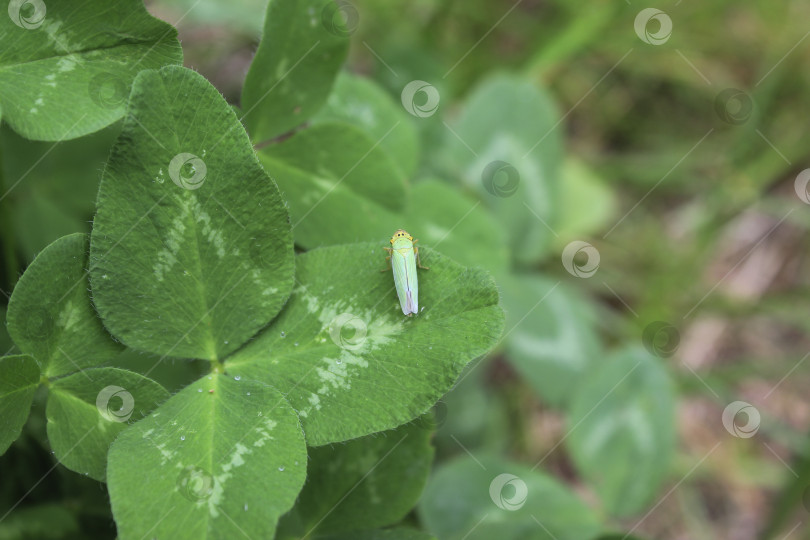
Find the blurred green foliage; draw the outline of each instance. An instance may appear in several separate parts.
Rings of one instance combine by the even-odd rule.
[[[793,192],[793,179],[809,157],[803,135],[810,54],[804,26],[810,7],[801,1],[736,3],[726,0],[664,6],[675,30],[663,46],[645,44],[632,29],[640,6],[608,1],[591,3],[394,0],[353,3],[359,16],[347,67],[307,131],[259,154],[281,187],[297,174],[288,165],[298,137],[314,137],[337,121],[354,125],[343,134],[346,155],[359,157],[375,148],[365,172],[326,155],[322,168],[305,150],[318,142],[306,141],[298,156],[301,171],[348,180],[342,205],[327,208],[322,218],[333,225],[326,235],[295,234],[299,247],[359,240],[385,241],[385,231],[399,223],[423,242],[465,264],[481,265],[497,278],[508,320],[502,345],[493,356],[474,364],[437,407],[437,465],[415,517],[440,538],[462,537],[472,529],[502,538],[583,537],[617,529],[657,537],[729,538],[733,518],[755,512],[728,495],[737,488],[758,501],[755,525],[768,538],[793,529],[810,476],[805,457],[790,471],[779,462],[806,453],[806,424],[787,415],[807,370],[792,371],[806,351],[809,322],[796,314],[796,301],[808,299],[809,284],[800,259],[806,244],[798,239],[769,254],[775,264],[793,268],[788,277],[755,295],[736,296],[719,286],[774,225],[806,233],[810,216]],[[89,230],[100,171],[118,127],[54,146],[22,140],[3,125],[0,137],[4,194],[2,201],[3,289],[9,292],[20,272],[44,246],[64,234]],[[261,28],[262,1],[166,0],[149,4],[154,12],[179,25],[186,53],[211,80],[231,74],[222,66],[256,44]],[[736,337],[711,367],[692,366],[686,357],[647,353],[642,335],[649,323],[666,320],[683,340],[707,317],[744,332],[753,324],[776,348]],[[770,441],[732,439],[722,428],[720,412],[745,392],[761,397],[788,372],[791,376],[763,409],[761,436]],[[530,511],[543,498],[529,499],[518,513],[493,506],[485,488],[502,471],[514,474],[555,503],[552,526]],[[429,82],[441,98],[436,113],[420,119],[399,108],[402,89],[413,79]],[[602,262],[592,279],[576,278],[559,261],[566,245],[584,239],[597,248]],[[717,270],[718,260],[734,241],[737,223],[754,213],[770,224]],[[754,104],[749,118],[730,124],[720,96],[726,88],[739,89]],[[518,174],[517,190],[505,196],[492,187],[508,185],[508,170],[486,182],[486,167],[497,160],[511,165]],[[385,201],[374,188],[399,184],[396,200]],[[221,47],[211,45],[207,32],[228,34]],[[362,183],[385,167],[392,171],[376,184]],[[180,367],[165,377],[191,380]],[[46,504],[26,511],[53,512]],[[21,459],[17,448],[3,460]],[[284,152],[287,165],[272,161]],[[297,198],[290,202],[294,224]],[[385,136],[396,121],[403,125]]]

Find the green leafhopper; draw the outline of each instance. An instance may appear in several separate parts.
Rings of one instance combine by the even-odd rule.
[[[419,240],[414,240],[412,236],[403,229],[398,229],[390,239],[391,247],[383,248],[390,254],[386,259],[390,261],[393,272],[395,285],[401,308],[404,314],[410,316],[418,312],[418,285],[417,268],[429,269],[421,265],[418,248],[414,244]]]

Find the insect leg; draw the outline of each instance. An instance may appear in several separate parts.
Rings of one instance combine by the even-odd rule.
[[[391,262],[390,264],[391,258],[391,254],[393,250],[392,248],[384,247],[382,248],[387,251],[390,255],[385,258],[388,263],[386,268],[380,270],[380,272],[385,272],[391,270]]]
[[[421,264],[421,259],[419,255],[419,252],[418,247],[414,246],[414,253],[416,257],[417,265],[420,268],[425,269],[429,269],[429,267],[426,267]],[[415,240],[414,243],[416,242]]]

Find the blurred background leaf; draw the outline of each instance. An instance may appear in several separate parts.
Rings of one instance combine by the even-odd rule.
[[[556,130],[560,120],[551,97],[527,81],[509,75],[495,75],[484,80],[465,101],[458,118],[449,125],[446,134],[446,153],[437,157],[438,167],[462,182],[464,186],[476,193],[504,225],[510,234],[510,244],[515,261],[525,264],[535,262],[547,253],[553,233],[552,225],[556,222],[560,188],[558,177],[562,151],[562,133]]]
[[[565,407],[571,400],[575,391],[583,382],[583,377],[603,362],[602,345],[596,330],[594,309],[577,290],[540,275],[518,275],[506,276],[501,279],[504,306],[507,311],[507,330],[509,334],[505,336],[507,357],[524,379],[546,403],[557,408]]]
[[[114,140],[120,130],[119,123],[81,139],[53,143],[30,141],[22,138],[4,124],[0,130],[0,162],[7,196],[0,201],[4,213],[9,213],[11,229],[2,228],[7,232],[14,231],[14,237],[7,240],[23,258],[23,264],[30,263],[40,250],[58,238],[74,232],[89,232],[101,173]]]
[[[442,539],[481,539],[570,540],[590,538],[599,531],[597,517],[563,485],[547,475],[518,464],[483,455],[477,457],[470,455],[447,463],[437,470],[427,486],[419,507],[420,514],[427,528]],[[489,489],[481,489],[482,484]]]
[[[570,426],[567,444],[574,462],[581,473],[594,487],[608,512],[623,517],[639,512],[652,502],[661,482],[668,471],[675,444],[674,399],[672,384],[667,373],[655,358],[641,348],[616,351],[586,374],[574,390],[568,420]]]

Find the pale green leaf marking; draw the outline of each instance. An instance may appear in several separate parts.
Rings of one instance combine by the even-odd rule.
[[[135,75],[141,70],[182,63],[182,54],[176,31],[172,26],[149,15],[140,0],[120,0],[113,3],[93,0],[75,3],[57,1],[37,2],[11,2],[10,9],[16,4],[18,11],[0,16],[0,40],[4,45],[0,53],[0,102],[3,108],[4,118],[18,133],[30,139],[54,141],[75,138],[100,129],[120,119],[125,114],[126,98]]]
[[[110,449],[107,475],[112,507],[121,538],[139,538],[143,537],[212,539],[227,538],[272,538],[278,517],[291,508],[305,480],[307,458],[304,438],[295,412],[280,393],[267,385],[223,374],[214,374],[202,378],[171,398],[152,414],[121,434]]]
[[[464,268],[429,248],[422,250],[423,263],[431,270],[419,270],[420,314],[410,318],[402,315],[390,271],[380,272],[386,262],[382,244],[355,244],[317,249],[297,257],[296,278],[298,285],[279,317],[255,339],[225,362],[229,372],[265,381],[279,388],[299,412],[310,446],[354,438],[399,426],[424,412],[450,388],[467,362],[488,352],[496,344],[503,327],[503,313],[498,304],[498,292],[491,278],[481,270]]]
[[[286,132],[306,121],[320,108],[328,96],[335,78],[347,54],[349,43],[348,37],[329,30],[323,19],[324,10],[333,0],[271,0],[267,8],[262,39],[245,80],[242,95],[241,106],[245,112],[244,119],[253,140],[257,142],[264,141]]]
[[[388,154],[377,143],[356,127],[344,123],[324,122],[303,130],[282,143],[265,148],[258,154],[265,168],[277,182],[289,203],[296,244],[308,248],[378,238],[382,235],[389,235],[402,224],[400,214],[405,204],[406,186],[405,178]],[[394,124],[388,127],[392,134],[399,127]]]
[[[105,363],[118,354],[124,347],[116,343],[104,328],[91,303],[87,270],[89,239],[86,234],[71,234],[54,242],[44,249],[28,267],[13,291],[7,316],[9,334],[20,349],[36,359],[44,375],[51,378]]]
[[[570,402],[575,389],[581,384],[582,378],[594,365],[601,363],[603,355],[595,326],[596,317],[591,307],[577,291],[550,279],[534,275],[503,275],[498,278],[508,319],[507,326],[511,330],[506,341],[507,358],[514,365],[541,400],[555,407],[563,407]]]
[[[403,222],[408,224],[408,230],[419,242],[417,246],[435,247],[462,264],[473,266],[480,266],[495,273],[503,273],[509,265],[510,257],[507,235],[499,222],[494,219],[492,212],[483,205],[460,192],[447,183],[437,180],[430,179],[421,181],[412,186]]]
[[[463,106],[461,113],[446,134],[446,151],[442,154],[448,174],[461,177],[462,183],[479,194],[484,204],[493,209],[499,221],[504,224],[509,233],[513,257],[520,263],[531,263],[546,254],[554,237],[553,229],[557,219],[559,191],[558,173],[562,154],[562,131],[556,126],[558,114],[550,97],[539,90],[534,83],[506,75],[496,75],[482,82],[472,93]]]
[[[104,482],[108,449],[113,441],[124,428],[145,416],[169,397],[168,391],[155,382],[134,372],[114,368],[98,368],[85,370],[57,380],[50,385],[46,411],[48,439],[56,457],[63,466]]]
[[[630,348],[616,352],[586,372],[586,376],[577,386],[569,411],[569,424],[579,426],[570,435],[566,442],[575,464],[583,476],[592,484],[607,510],[613,515],[624,516],[643,510],[652,502],[669,468],[676,440],[675,423],[675,402],[673,384],[660,361],[641,348]]]
[[[200,75],[186,68],[168,67],[158,71],[144,71],[136,79],[130,99],[130,112],[102,177],[91,243],[91,279],[96,305],[107,327],[128,346],[157,354],[211,359],[222,358],[240,346],[279,311],[291,289],[293,266],[292,242],[288,215],[275,184],[263,170],[238,119],[217,90]]]
[[[601,530],[596,515],[565,485],[540,470],[533,470],[527,466],[487,455],[477,454],[474,459],[465,457],[443,464],[430,479],[419,505],[419,513],[426,528],[444,540],[493,540],[580,540],[594,537]]]
[[[395,100],[371,79],[355,75],[344,71],[338,75],[333,90],[323,107],[312,119],[313,124],[324,121],[338,121],[347,122],[361,128],[375,141],[380,141],[380,147],[388,153],[408,178],[415,173],[419,158],[419,140],[412,116],[406,113],[399,101]],[[389,133],[391,126],[398,125],[397,129]]]

